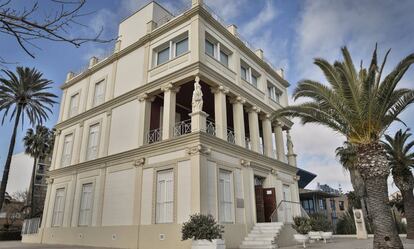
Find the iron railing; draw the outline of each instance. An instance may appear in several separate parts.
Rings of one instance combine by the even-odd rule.
[[[162,130],[161,128],[157,128],[157,129],[150,130],[147,134],[147,144],[149,144],[161,141],[162,139]]]
[[[215,136],[216,134],[216,127],[215,123],[211,120],[207,120],[206,125],[206,133],[210,135]]]
[[[252,149],[251,142],[250,138],[247,136],[245,138],[245,148],[251,150]]]
[[[235,144],[235,135],[234,130],[233,130],[229,128],[227,130],[227,141],[231,143]]]
[[[190,133],[191,133],[191,119],[187,119],[189,120],[184,120],[176,123],[174,127],[174,135],[175,137]]]
[[[37,234],[41,223],[41,218],[33,218],[31,219],[25,219],[23,222],[21,233],[22,235],[33,234]]]

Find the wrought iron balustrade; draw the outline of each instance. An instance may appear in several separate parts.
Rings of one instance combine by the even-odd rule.
[[[249,137],[247,135],[245,138],[245,147],[246,149],[250,149],[251,151],[251,141]]]
[[[207,120],[206,125],[206,133],[210,135],[215,136],[216,134],[216,126],[214,122],[210,120]]]
[[[149,144],[161,141],[162,139],[162,130],[161,128],[157,128],[157,129],[150,130],[147,134],[147,144]]]
[[[174,127],[174,135],[175,137],[190,133],[191,133],[191,119],[187,119],[176,123]]]
[[[229,128],[227,130],[227,141],[231,143],[235,144],[235,134],[234,130],[233,130]]]

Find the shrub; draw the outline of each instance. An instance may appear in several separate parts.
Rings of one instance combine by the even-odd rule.
[[[310,215],[310,220],[311,230],[314,231],[320,231],[327,232],[332,231],[332,226],[331,224],[325,215],[321,213],[315,213]]]
[[[212,215],[195,214],[190,216],[190,220],[184,223],[182,227],[182,240],[192,239],[193,240],[207,240],[211,241],[214,239],[221,239],[223,231],[223,226],[218,224],[217,223]]]
[[[299,217],[299,216],[293,218],[294,222],[295,223],[291,226],[300,234],[309,234],[307,233],[311,230],[310,219],[305,217]]]
[[[336,233],[339,234],[356,234],[356,230],[354,218],[352,211],[349,211],[349,210],[343,214],[338,220],[336,227]]]

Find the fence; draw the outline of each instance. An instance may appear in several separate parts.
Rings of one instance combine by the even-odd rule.
[[[41,223],[41,218],[33,218],[31,219],[25,219],[23,223],[21,234],[23,235],[32,234],[37,234]]]

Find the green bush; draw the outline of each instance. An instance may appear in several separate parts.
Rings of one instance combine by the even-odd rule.
[[[294,222],[295,223],[291,226],[300,234],[309,234],[307,233],[311,230],[310,219],[305,217],[299,217],[299,216],[293,218]]]
[[[356,230],[354,218],[352,211],[349,210],[343,214],[338,220],[336,227],[336,233],[339,234],[356,234]]]
[[[332,231],[332,227],[331,223],[324,214],[320,213],[313,213],[315,214],[310,214],[310,220],[311,230],[314,231],[320,231],[327,232]]]
[[[186,240],[190,239],[195,240],[207,240],[211,241],[214,239],[222,239],[223,226],[218,224],[217,223],[212,215],[195,214],[190,216],[190,220],[184,223],[182,227],[182,240]]]

